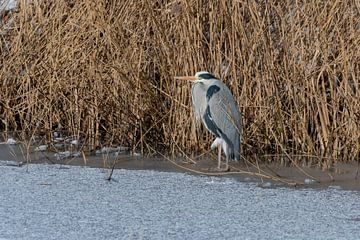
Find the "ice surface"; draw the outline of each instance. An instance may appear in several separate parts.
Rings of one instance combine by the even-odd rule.
[[[126,151],[128,149],[125,147],[104,147],[100,150],[98,150],[97,149],[96,154],[102,154],[117,153]]]
[[[103,169],[54,165],[26,165],[22,167],[0,165],[0,239],[358,239],[360,226],[360,209],[359,192],[343,191],[337,189],[315,190],[308,189],[296,190],[288,188],[260,188],[253,182],[240,182],[234,179],[202,176],[182,173],[162,172],[146,170],[114,170],[113,177],[115,181],[107,181],[108,171]]]
[[[6,144],[10,145],[14,145],[18,143],[17,142],[16,140],[12,138],[8,138],[6,142]]]
[[[313,184],[317,182],[315,180],[306,178],[304,181],[305,184]]]
[[[47,149],[47,145],[41,145],[37,147],[33,150],[36,151],[46,151]]]
[[[71,156],[71,152],[69,151],[65,151],[61,152],[58,152],[54,154],[55,158],[58,160],[60,160],[68,158]]]

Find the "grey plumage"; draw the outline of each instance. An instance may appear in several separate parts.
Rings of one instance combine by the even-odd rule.
[[[241,122],[241,116],[236,102],[228,87],[223,83],[208,72],[203,71],[196,73],[195,77],[178,77],[178,79],[192,80],[193,84],[192,89],[192,99],[194,111],[197,120],[201,120],[205,126],[216,138],[211,147],[212,149],[219,146],[219,169],[220,167],[220,147],[222,148],[226,156],[227,163],[228,159],[235,160],[240,160],[242,127]]]

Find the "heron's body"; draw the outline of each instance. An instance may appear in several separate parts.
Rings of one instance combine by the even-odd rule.
[[[240,160],[242,127],[241,124],[241,116],[235,100],[228,87],[208,72],[197,72],[193,80],[192,93],[192,99],[194,111],[197,120],[201,119],[204,125],[216,138],[211,147],[213,149],[218,146],[219,150],[218,161],[218,166],[220,169],[221,157],[221,149],[223,150],[226,156],[226,170],[228,167],[228,160]]]

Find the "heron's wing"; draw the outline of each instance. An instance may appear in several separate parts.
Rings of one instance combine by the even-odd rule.
[[[224,133],[230,134],[228,132],[228,130],[238,132],[236,133],[241,134],[241,117],[235,100],[227,86],[223,85],[218,92],[214,94],[208,101],[209,111],[212,117],[214,124]]]
[[[208,116],[208,122],[212,121],[211,122],[212,126],[212,130],[208,129],[213,132],[215,129],[219,136],[223,138],[230,148],[232,148],[234,152],[240,152],[240,138],[242,134],[241,121],[241,116],[234,98],[231,93],[227,86],[220,82],[216,85],[220,90],[212,94],[209,99],[207,99],[208,102],[206,112]]]

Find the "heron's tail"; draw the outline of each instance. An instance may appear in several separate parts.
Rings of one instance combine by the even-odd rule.
[[[235,161],[239,161],[240,160],[241,152],[241,139],[239,138],[234,145],[234,149],[233,158]]]

